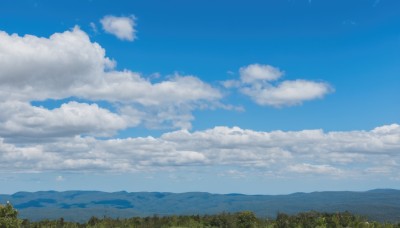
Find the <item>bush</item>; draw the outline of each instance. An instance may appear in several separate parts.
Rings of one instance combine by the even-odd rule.
[[[6,205],[0,205],[0,227],[3,228],[10,228],[19,227],[22,222],[17,218],[18,214],[18,211],[15,209],[13,207],[8,201]]]
[[[252,228],[256,226],[257,224],[257,219],[255,215],[252,211],[242,211],[244,212],[239,212],[237,215],[237,227],[240,228]]]

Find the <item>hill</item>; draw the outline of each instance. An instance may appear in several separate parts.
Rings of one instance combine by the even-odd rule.
[[[329,192],[297,193],[286,195],[254,195],[232,194],[214,194],[199,192],[177,193],[153,192],[137,192],[131,193],[123,191],[110,193],[97,191],[69,191],[61,192],[51,191],[29,192],[20,192],[10,195],[0,195],[0,203],[10,202],[19,210],[21,218],[27,218],[34,221],[45,219],[56,219],[62,217],[68,221],[86,221],[92,216],[102,217],[106,216],[123,218],[135,216],[168,215],[213,214],[224,212],[234,212],[246,210],[254,211],[259,217],[275,217],[278,212],[293,214],[304,211],[314,210],[324,212],[350,211],[355,214],[364,216],[371,220],[382,221],[400,222],[400,190],[384,189],[379,189],[363,192],[335,191]]]

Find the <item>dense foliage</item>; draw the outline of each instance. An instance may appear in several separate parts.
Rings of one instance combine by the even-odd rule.
[[[222,213],[215,215],[193,215],[167,216],[135,217],[124,219],[114,219],[105,217],[103,218],[92,217],[85,223],[66,222],[61,218],[57,220],[45,220],[37,222],[31,222],[26,219],[22,221],[17,218],[18,212],[8,203],[4,206],[0,205],[0,228],[12,228],[16,227],[29,228],[49,227],[60,228],[101,228],[120,227],[143,228],[191,227],[196,228],[208,227],[235,228],[300,228],[318,227],[321,228],[351,227],[370,228],[400,228],[400,223],[398,224],[371,222],[347,212],[329,213],[322,213],[313,211],[290,215],[279,212],[275,219],[265,219],[257,218],[253,212],[249,211],[245,211],[234,213]]]
[[[3,206],[4,205],[0,205],[0,227],[3,228],[8,228],[19,227],[19,226],[21,222],[17,217],[18,215],[18,211],[15,209],[13,207],[10,203],[7,202],[7,204]]]

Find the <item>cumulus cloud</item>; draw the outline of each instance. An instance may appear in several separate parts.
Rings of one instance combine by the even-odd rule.
[[[285,106],[299,105],[306,101],[322,98],[333,89],[326,83],[320,82],[316,82],[304,80],[295,80],[293,81],[284,81],[279,84],[275,86],[269,85],[254,85],[249,87],[245,87],[241,88],[241,92],[246,95],[252,98],[257,104],[262,105],[266,105],[278,107]]]
[[[228,174],[232,170],[239,170],[244,175],[264,174],[280,176],[307,175],[315,175],[339,178],[353,176],[376,175],[395,176],[399,171],[400,153],[400,125],[395,124],[378,127],[369,131],[327,132],[320,130],[284,131],[272,131],[268,132],[248,130],[237,127],[217,127],[207,130],[191,132],[184,130],[175,131],[163,134],[159,137],[140,137],[134,138],[101,140],[89,137],[76,136],[43,144],[32,142],[21,144],[14,144],[0,139],[0,158],[3,162],[0,166],[0,170],[44,171],[52,170],[65,171],[82,171],[89,172],[99,170],[117,172],[128,172],[185,169],[189,167],[202,169],[206,168],[215,168]],[[383,165],[388,168],[383,170],[379,168]]]
[[[63,104],[59,107],[51,110],[41,107],[35,107],[29,104],[16,101],[0,103],[0,109],[5,111],[0,114],[0,136],[14,139],[21,138],[25,140],[27,138],[47,138],[72,136],[82,134],[90,134],[96,136],[111,136],[117,131],[126,128],[129,122],[122,117],[105,109],[101,108],[96,104],[88,104],[84,103],[70,102]],[[131,126],[135,121],[130,120]],[[136,124],[140,121],[136,120]]]
[[[93,117],[91,121],[98,120],[102,122],[113,116],[109,125],[101,124],[91,130],[87,130],[93,126],[85,122],[90,120],[91,115],[77,118],[81,121],[81,126],[76,122],[70,122],[60,119],[60,128],[63,123],[76,128],[73,132],[84,134],[108,135],[126,127],[135,126],[140,123],[154,127],[158,126],[180,128],[191,128],[192,110],[209,106],[218,106],[219,101],[222,97],[220,91],[192,75],[173,75],[154,84],[140,74],[128,70],[120,71],[115,70],[115,61],[107,57],[104,50],[99,44],[90,41],[88,35],[76,26],[70,31],[54,34],[47,38],[30,35],[21,36],[4,32],[0,32],[0,94],[0,105],[6,106],[12,110],[19,112],[17,116],[27,116],[35,120],[39,131],[47,132],[50,122],[42,121],[44,127],[40,128],[39,119],[45,119],[50,116],[56,118],[56,114],[69,107],[80,105],[83,111],[89,108],[93,116],[104,115],[104,119]],[[70,104],[48,112],[42,108],[29,107],[31,101],[43,101],[47,99],[59,100],[72,97],[95,102],[100,101],[108,102],[117,106],[116,113],[108,112],[101,108],[83,104]],[[13,129],[10,133],[16,133],[18,128],[22,134],[27,134],[26,128],[30,125],[19,118],[9,115],[10,119],[2,118],[0,123],[5,124]],[[11,108],[8,102],[16,102]],[[71,130],[65,125],[66,132]],[[3,127],[5,132],[9,129]],[[157,122],[151,120],[156,118]]]
[[[134,102],[146,106],[156,106],[168,104],[182,104],[190,102],[219,100],[222,96],[219,91],[194,76],[187,76],[175,75],[169,78],[168,80],[157,83],[152,83],[138,74],[129,71],[119,72],[114,71],[105,74],[100,83],[96,85],[97,89],[91,84],[86,84],[78,88],[75,88],[73,92],[83,98],[99,100],[118,101],[128,103]]]
[[[136,18],[133,15],[129,17],[118,17],[110,15],[103,17],[100,21],[104,30],[108,33],[112,34],[119,38],[119,39],[124,40],[132,41],[136,38],[135,21]]]
[[[333,91],[332,87],[328,83],[311,81],[302,79],[292,80],[286,80],[275,82],[284,75],[284,72],[277,68],[269,65],[253,64],[239,68],[240,80],[228,80],[221,83],[226,88],[238,88],[241,93],[248,96],[256,103],[260,105],[266,105],[276,107],[299,105],[306,101],[323,98],[327,94]]]
[[[0,37],[1,41],[0,46],[0,83],[2,94],[8,94],[0,99],[12,100],[10,99],[26,100],[33,99],[60,98],[71,95],[71,89],[78,88],[86,84],[96,84],[106,68],[113,68],[115,63],[105,56],[105,50],[96,43],[92,43],[86,33],[76,27],[72,31],[68,31],[61,33],[56,33],[48,38],[43,38],[30,35],[26,35],[22,37],[15,34],[10,35],[4,32],[0,32]]]
[[[273,81],[279,79],[283,74],[283,72],[279,70],[279,69],[269,65],[253,64],[246,66],[239,69],[240,77],[241,77],[241,81],[245,83],[251,83],[259,81]]]

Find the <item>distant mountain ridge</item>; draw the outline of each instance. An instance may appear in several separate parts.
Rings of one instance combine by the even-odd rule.
[[[350,211],[355,214],[364,216],[372,220],[383,221],[400,222],[400,190],[388,189],[377,189],[363,192],[339,191],[314,192],[310,193],[295,193],[287,195],[261,195],[227,194],[214,194],[202,192],[173,193],[163,192],[127,192],[123,191],[110,193],[98,191],[68,191],[60,192],[54,191],[20,192],[10,195],[0,195],[0,203],[4,204],[8,200],[19,210],[21,218],[27,218],[35,221],[45,219],[57,219],[61,217],[69,221],[86,221],[92,216],[102,217],[106,216],[123,218],[124,217],[162,215],[212,214],[224,212],[234,212],[246,210],[251,210],[261,217],[275,217],[278,212],[292,214],[300,212],[314,210],[324,212]]]

